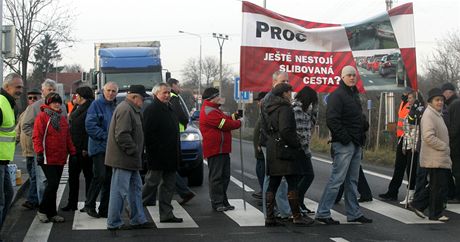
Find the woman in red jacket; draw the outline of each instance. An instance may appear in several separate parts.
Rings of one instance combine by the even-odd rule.
[[[58,93],[49,93],[45,99],[45,104],[40,107],[41,111],[35,119],[32,139],[35,151],[37,155],[37,161],[46,176],[47,182],[42,201],[39,205],[39,209],[37,215],[40,221],[45,223],[50,222],[64,222],[64,218],[57,215],[56,202],[56,196],[61,176],[69,154],[73,157],[76,153],[75,147],[72,143],[68,124],[65,116],[61,115],[61,110],[62,100]]]

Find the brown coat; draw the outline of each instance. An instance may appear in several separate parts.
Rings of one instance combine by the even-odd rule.
[[[420,155],[420,166],[426,168],[440,168],[451,169],[452,163],[450,156],[449,139],[448,130],[442,117],[440,112],[436,111],[435,109],[428,105],[422,117],[421,122],[421,135],[422,139]]]
[[[22,154],[25,157],[34,157],[34,151],[33,147],[32,138],[33,137],[29,136],[23,132],[22,131],[23,124],[25,111],[19,116],[19,117],[16,128],[15,127],[16,135],[16,141],[19,141],[21,146]]]

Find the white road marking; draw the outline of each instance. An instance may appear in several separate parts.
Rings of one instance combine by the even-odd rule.
[[[258,180],[256,179],[258,179],[257,176],[251,174],[247,172],[245,172],[244,175],[245,176],[249,178],[250,179]],[[237,169],[234,170],[234,171],[239,174],[241,174],[241,170]]]
[[[370,175],[382,178],[387,180],[391,180],[392,178],[393,177],[389,176],[378,173],[363,169],[363,172]],[[332,161],[318,157],[314,156],[311,158],[313,159],[324,162],[325,163],[332,164]],[[408,184],[407,180],[403,180],[402,184]]]
[[[348,222],[346,216],[334,210],[331,210],[331,218],[340,222],[340,224],[358,224],[360,223]],[[307,208],[311,209],[313,211],[317,211],[318,205],[318,203],[314,201],[307,198],[304,198],[304,203],[305,203]]]
[[[172,200],[171,203],[173,207],[173,212],[175,216],[179,218],[183,218],[183,222],[181,223],[161,223],[160,220],[159,210],[159,206],[147,206],[147,210],[148,210],[152,218],[155,223],[157,228],[161,229],[166,228],[197,228],[198,226],[195,222],[187,212],[176,200]],[[158,200],[156,204],[159,204]]]
[[[25,242],[49,241],[48,240],[53,224],[52,222],[46,223],[41,223],[36,215],[23,240]],[[56,199],[57,197],[57,207],[58,207],[61,201],[66,185],[61,183],[58,187],[57,194]],[[64,168],[62,177],[67,176],[68,178],[68,173],[67,164]]]
[[[419,217],[413,212],[409,210],[375,199],[371,202],[360,203],[360,206],[370,210],[377,213],[381,214],[392,219],[397,220],[405,224],[438,224],[443,222],[438,221],[434,221],[426,219],[423,219]]]
[[[265,222],[264,215],[261,211],[246,202],[246,210],[244,210],[244,205],[242,199],[229,199],[229,203],[234,206],[235,206],[235,210],[227,211],[223,212],[234,221],[241,227],[254,226],[265,226]]]
[[[103,230],[107,229],[107,219],[105,218],[94,218],[90,216],[85,212],[80,212],[79,210],[83,208],[85,204],[84,202],[78,202],[78,209],[74,214],[74,219],[72,227],[73,230]],[[100,202],[96,202],[96,207],[98,207]]]
[[[449,204],[448,202],[446,210],[448,210],[455,213],[460,214],[460,204]]]
[[[329,238],[333,241],[338,242],[349,242],[349,241],[341,237],[333,237],[335,238]]]
[[[241,188],[243,188],[243,183],[234,177],[232,175],[230,178],[231,181]],[[253,189],[249,187],[245,184],[244,189],[247,192],[254,192],[254,190]],[[206,166],[208,165],[207,161],[205,160],[203,161]]]

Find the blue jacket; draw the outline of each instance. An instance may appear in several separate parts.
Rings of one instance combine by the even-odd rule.
[[[87,132],[89,137],[88,144],[88,150],[89,156],[93,156],[102,153],[106,153],[106,147],[108,136],[108,131],[112,117],[114,111],[116,106],[116,101],[108,101],[100,94],[97,99],[98,100],[93,101],[88,109],[86,118],[85,123]]]

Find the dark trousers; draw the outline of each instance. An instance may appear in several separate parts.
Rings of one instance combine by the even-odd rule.
[[[404,177],[404,171],[406,171],[407,176],[409,179],[411,164],[412,154],[411,150],[407,150],[405,154],[403,154],[402,149],[402,141],[400,141],[397,147],[395,163],[394,172],[392,178],[389,185],[387,194],[393,196],[397,196]],[[417,166],[415,162],[418,160],[418,152],[414,152],[414,156],[412,168],[412,175],[410,178],[410,185],[409,190],[415,190],[416,174],[416,168]]]
[[[362,168],[362,166],[360,166],[359,174],[358,183],[357,189],[359,194],[360,194],[360,198],[367,199],[373,198],[372,197],[372,192],[366,178]],[[342,197],[344,190],[344,184],[342,184],[339,189],[338,195],[337,196],[336,201],[339,201]]]
[[[452,194],[452,197],[460,200],[460,151],[458,147],[458,145],[456,148],[452,147],[451,150],[452,169],[452,173],[454,180],[454,185],[452,188],[453,191],[448,193]]]
[[[265,175],[265,160],[264,158],[260,158],[256,160],[256,173],[258,182],[260,186],[260,191],[263,191],[263,186]]]
[[[85,193],[87,197],[89,189],[92,179],[93,175],[92,162],[91,158],[88,156],[83,156],[80,151],[77,155],[77,160],[72,161],[72,159],[69,160],[69,191],[68,206],[70,207],[77,208],[79,189],[79,179],[82,170],[85,178]]]
[[[40,165],[47,179],[47,183],[44,191],[43,198],[39,206],[39,212],[46,214],[50,218],[57,215],[56,204],[57,191],[59,186],[60,181],[63,170],[64,165]]]
[[[101,197],[100,198],[99,213],[107,213],[108,209],[109,200],[110,192],[110,186],[112,174],[112,168],[107,166],[104,164],[105,160],[105,153],[101,153],[94,156],[92,156],[93,166],[93,176],[85,204],[85,208],[86,207],[90,209],[95,209],[96,205],[96,200],[100,193]]]
[[[230,158],[229,154],[220,154],[208,158],[209,180],[209,191],[212,207],[215,209],[222,206],[228,206],[229,204],[227,196],[227,190],[230,180]]]
[[[449,169],[435,168],[427,168],[428,175],[429,185],[424,188],[417,197],[415,197],[411,205],[418,210],[423,211],[427,208],[429,208],[429,218],[436,219],[442,216],[442,213],[445,208],[445,205],[447,201],[448,187],[448,180],[451,173]]]
[[[420,157],[418,157],[417,165],[416,178],[416,184],[415,189],[414,200],[417,200],[420,195],[425,188],[428,184],[428,182],[427,178],[428,172],[426,168],[420,167]]]
[[[303,202],[305,194],[311,185],[313,181],[314,177],[314,171],[312,165],[311,158],[311,154],[308,154],[306,157],[304,169],[304,173],[300,176],[299,181],[297,185],[298,194],[299,198],[299,204],[304,207]]]
[[[283,176],[270,176],[270,179],[268,187],[267,192],[272,192],[270,193],[276,194],[278,188],[281,182]],[[288,192],[297,191],[297,186],[299,179],[299,175],[285,175],[284,178],[285,176],[288,186]]]

